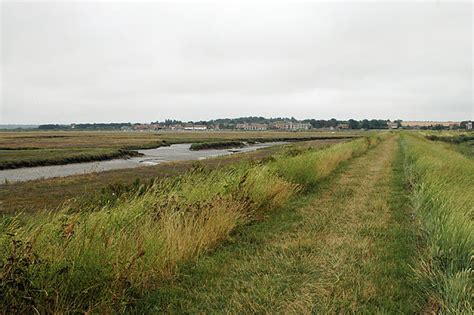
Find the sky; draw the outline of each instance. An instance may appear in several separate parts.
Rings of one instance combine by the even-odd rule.
[[[473,99],[473,6],[471,2],[455,3],[442,1],[393,3],[313,2],[204,2],[200,3],[142,2],[31,2],[3,1],[0,5],[1,80],[0,101],[0,124],[26,124],[92,122],[147,122],[171,118],[185,121],[247,116],[284,117],[327,119],[334,117],[338,119],[469,120],[474,118]]]

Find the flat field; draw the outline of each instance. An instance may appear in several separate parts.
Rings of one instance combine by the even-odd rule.
[[[474,161],[448,142],[428,139],[420,132],[384,132],[347,140],[299,142],[245,154],[206,160],[201,163],[180,163],[137,169],[137,173],[117,172],[0,186],[9,190],[9,194],[27,195],[36,189],[29,212],[4,215],[0,222],[0,313],[134,313],[145,314],[168,313],[281,313],[289,314],[334,313],[473,314],[472,249],[474,245]],[[77,200],[60,206],[53,212],[36,211],[50,202],[41,204],[41,198],[57,192],[53,199],[61,199],[61,186]],[[138,176],[141,182],[131,183]]]

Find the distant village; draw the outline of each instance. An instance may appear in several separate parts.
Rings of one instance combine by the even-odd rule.
[[[472,121],[460,122],[446,121],[448,122],[428,121],[387,121],[386,125],[380,124],[376,127],[371,126],[369,121],[368,125],[364,126],[363,122],[356,125],[349,122],[338,122],[336,125],[315,127],[310,122],[296,121],[278,121],[270,123],[249,123],[245,122],[222,126],[221,124],[195,124],[191,123],[183,124],[173,124],[169,125],[157,123],[141,124],[135,124],[129,127],[123,127],[122,130],[149,131],[163,130],[188,131],[218,130],[225,129],[252,131],[281,130],[290,131],[303,131],[311,129],[343,130],[356,129],[446,129],[461,129],[472,130],[473,125]]]
[[[149,131],[198,131],[221,130],[264,131],[269,130],[280,131],[305,131],[310,129],[333,130],[355,130],[386,129],[419,129],[442,130],[472,130],[474,122],[470,121],[455,122],[457,121],[407,121],[397,120],[396,121],[371,119],[358,120],[350,119],[346,121],[333,119],[327,120],[317,120],[313,119],[301,120],[297,120],[294,118],[277,118],[251,117],[241,117],[243,118],[223,119],[219,119],[207,121],[191,122],[185,122],[174,120],[159,121],[147,123],[90,123],[63,125],[55,124],[40,125],[37,129],[46,130],[111,130],[134,131],[142,132]]]
[[[268,123],[238,123],[231,126],[227,125],[223,126],[220,124],[195,124],[191,123],[181,124],[175,124],[169,125],[157,123],[143,124],[135,124],[128,128],[139,131],[146,130],[175,130],[177,131],[182,130],[193,131],[214,130],[229,129],[253,131],[278,130],[299,131],[307,130],[312,128],[311,123],[303,122],[281,121],[282,122]],[[126,127],[121,129],[127,129]]]

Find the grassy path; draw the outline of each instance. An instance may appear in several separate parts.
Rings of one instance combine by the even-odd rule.
[[[163,284],[162,288],[149,296],[143,305],[148,312],[162,311],[199,313],[203,312],[244,313],[252,312],[265,313],[315,313],[366,312],[413,313],[419,309],[419,300],[409,276],[409,265],[415,257],[416,232],[405,197],[401,167],[402,159],[399,153],[396,139],[392,137],[364,155],[352,161],[331,180],[323,184],[318,191],[307,195],[262,222],[240,230],[235,241],[185,267],[177,278]]]

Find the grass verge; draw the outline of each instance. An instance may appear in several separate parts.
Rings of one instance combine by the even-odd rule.
[[[416,267],[416,274],[422,288],[430,299],[426,306],[427,312],[437,312],[453,314],[474,314],[473,303],[473,284],[472,262],[474,243],[474,187],[473,183],[474,175],[474,164],[470,159],[438,143],[428,141],[420,137],[412,135],[404,135],[402,142],[405,156],[405,171],[411,191],[411,196],[415,209],[423,228],[425,246],[420,253],[420,262]]]

